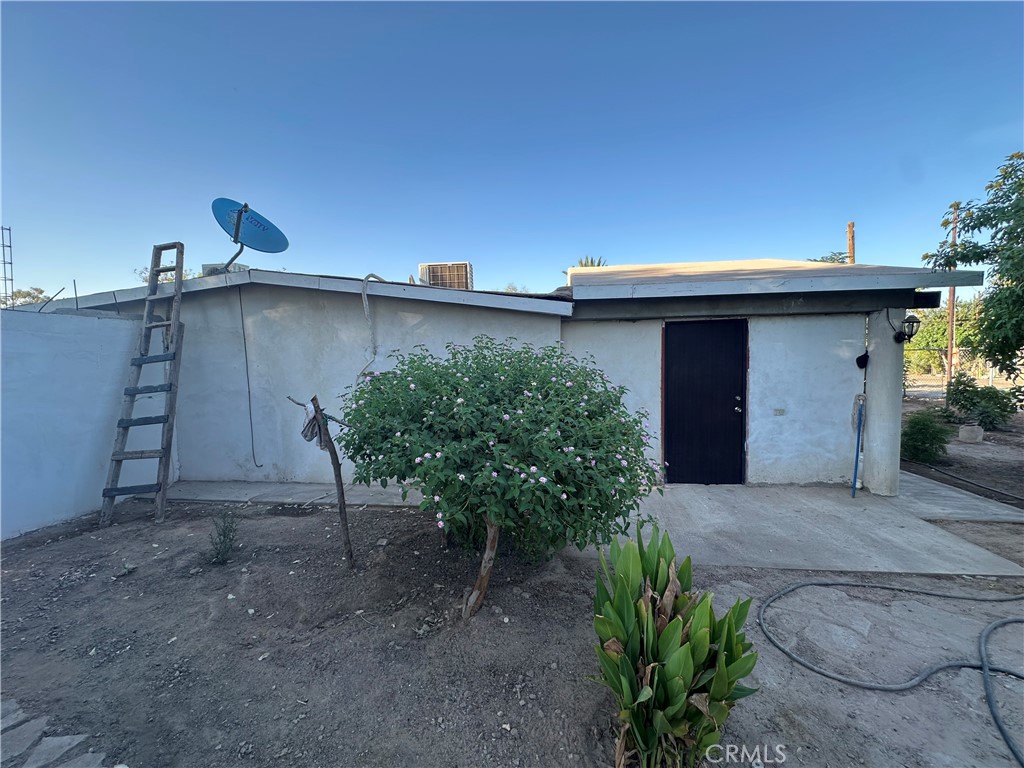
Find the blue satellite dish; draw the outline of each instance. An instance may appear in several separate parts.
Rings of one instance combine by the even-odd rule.
[[[285,235],[270,221],[253,210],[248,205],[226,198],[218,198],[213,201],[212,208],[214,216],[219,224],[231,237],[234,242],[258,251],[269,253],[278,253],[287,249],[289,244]]]

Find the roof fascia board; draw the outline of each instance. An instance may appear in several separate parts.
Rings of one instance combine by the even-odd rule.
[[[622,284],[594,284],[578,283],[573,285],[573,301],[607,299],[635,299],[737,295],[773,293],[783,294],[917,289],[952,286],[978,286],[983,284],[984,273],[976,271],[952,271],[948,272],[929,272],[831,277],[756,278],[690,281],[672,281],[633,282]]]

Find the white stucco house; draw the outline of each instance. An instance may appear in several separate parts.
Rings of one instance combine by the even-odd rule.
[[[858,395],[866,395],[861,473],[866,490],[892,496],[898,491],[903,348],[893,337],[908,309],[938,306],[939,294],[921,289],[982,284],[983,273],[796,261],[746,261],[620,266],[569,270],[569,285],[545,296],[491,293],[361,279],[254,270],[186,280],[180,316],[186,328],[175,428],[175,479],[217,481],[332,482],[329,465],[313,453],[299,435],[300,412],[286,397],[307,398],[316,392],[325,408],[364,371],[388,368],[387,353],[421,344],[440,354],[448,342],[469,343],[479,333],[539,345],[562,343],[569,352],[593,356],[612,380],[629,388],[629,405],[648,410],[655,435],[650,455],[664,464],[667,482],[776,484],[851,483],[854,468]],[[61,324],[122,317],[112,346],[95,327],[91,334],[61,330],[45,333],[58,359],[61,343],[125,347],[123,323],[137,323],[147,288],[135,287],[68,300],[51,302],[37,318],[4,323],[4,353],[15,354],[20,336],[56,312]],[[46,374],[46,355],[37,356],[40,369],[10,380],[4,358],[3,506],[19,503],[21,466],[8,445],[34,437],[8,434],[8,418],[22,399],[34,401],[67,386],[67,365]],[[120,387],[103,384],[92,399],[109,398],[109,426],[96,444],[112,441]],[[127,369],[127,353],[106,355],[112,381],[119,382]],[[99,506],[103,476],[76,479],[77,486],[95,491],[93,509]],[[109,450],[100,453],[96,463],[105,471]],[[856,362],[867,351],[866,368]]]

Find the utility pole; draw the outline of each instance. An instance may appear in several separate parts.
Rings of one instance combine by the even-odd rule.
[[[955,286],[950,286],[948,290],[947,305],[947,350],[946,379],[947,387],[951,382],[954,368],[955,338],[955,309],[956,291]],[[957,241],[957,233],[959,201],[951,204],[952,213],[951,236],[950,240],[951,248],[955,252]],[[954,264],[952,269],[956,269]]]
[[[855,247],[854,226],[854,222],[848,222],[847,229],[847,246],[848,264],[855,264]]]

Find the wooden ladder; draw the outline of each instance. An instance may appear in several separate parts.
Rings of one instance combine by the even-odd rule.
[[[103,498],[100,525],[109,525],[112,521],[116,496],[155,493],[155,520],[160,523],[164,518],[171,463],[171,452],[184,328],[180,321],[184,250],[182,242],[154,245],[148,279],[148,291],[136,350],[130,361],[128,380],[124,392],[107,479],[102,494]],[[123,461],[159,458],[158,479],[153,485],[118,486]],[[160,448],[141,450],[126,450],[130,428],[154,424],[163,424]],[[137,396],[165,393],[164,414],[155,416],[133,417]],[[169,362],[163,384],[138,386],[144,365]],[[155,329],[163,329],[166,344],[164,353],[150,354],[152,336]],[[160,295],[159,290],[161,275],[174,272],[173,293]],[[155,312],[158,302],[170,300],[170,310],[162,320]],[[173,265],[163,266],[163,253],[174,250],[175,260]]]

